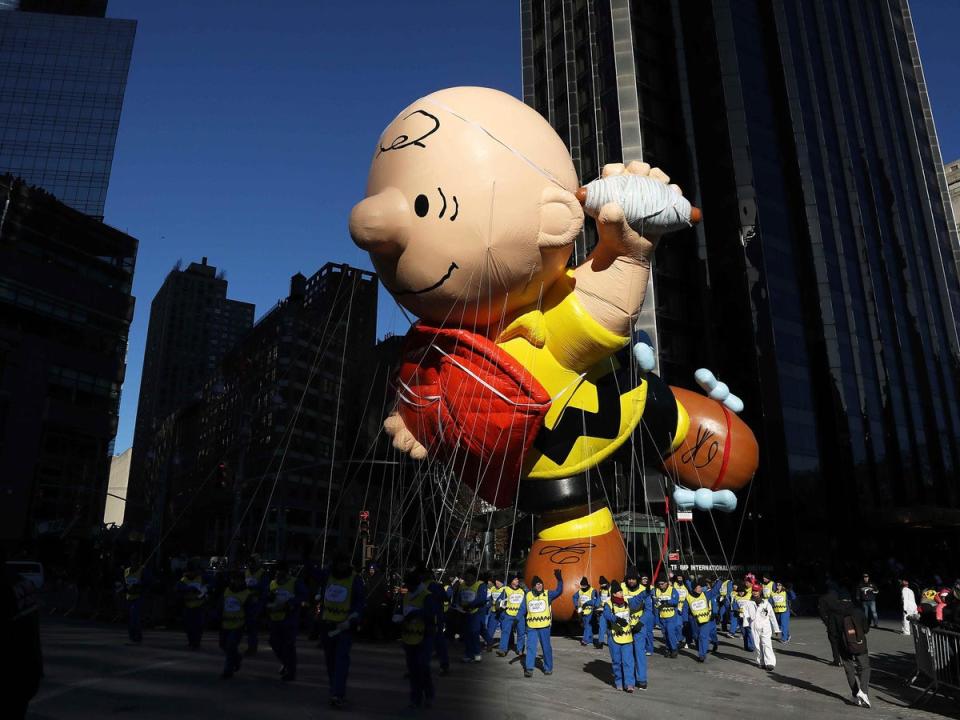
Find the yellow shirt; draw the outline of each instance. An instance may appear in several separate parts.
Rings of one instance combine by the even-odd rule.
[[[495,339],[497,344],[530,371],[552,398],[551,406],[545,418],[541,436],[554,431],[567,436],[559,427],[567,410],[584,412],[568,412],[568,424],[574,422],[580,429],[571,431],[568,442],[561,442],[550,458],[535,446],[529,452],[524,469],[530,478],[564,478],[595,466],[611,455],[630,435],[639,422],[645,408],[647,385],[643,380],[635,387],[619,388],[613,375],[619,367],[613,355],[628,344],[629,338],[613,334],[591,317],[575,295],[573,273],[569,271],[549,289],[538,309],[528,311],[511,322]]]

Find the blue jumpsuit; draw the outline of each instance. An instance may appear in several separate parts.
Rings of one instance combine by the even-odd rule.
[[[265,600],[269,584],[267,574],[261,569],[258,576],[245,571],[245,585],[251,592],[251,597],[246,615],[247,652],[253,654],[257,652],[260,621],[263,612]]]
[[[296,638],[300,622],[300,604],[307,599],[308,593],[302,580],[297,579],[293,584],[293,593],[286,591],[287,580],[283,583],[277,583],[279,587],[276,591],[283,591],[284,595],[278,598],[277,593],[272,588],[270,592],[280,601],[270,610],[270,634],[269,639],[271,647],[284,668],[284,679],[295,680],[297,663],[296,644]]]
[[[329,569],[321,573],[318,591],[320,597],[321,639],[323,647],[331,697],[344,699],[350,664],[350,654],[354,630],[365,609],[365,594],[363,582],[359,575],[353,575],[348,619],[351,623],[349,629],[337,632],[336,624],[324,620],[325,612],[326,592],[333,579]],[[331,632],[336,633],[331,637]]]
[[[634,642],[632,638],[627,642],[618,642],[617,637],[624,638],[632,635],[630,620],[631,605],[636,601],[637,606],[641,605],[638,595],[615,611],[612,601],[604,605],[602,611],[611,630],[611,640],[609,647],[615,687],[621,690],[631,687],[637,682],[636,677],[635,663]],[[618,619],[622,622],[626,622],[627,626],[623,627],[618,623]],[[643,659],[645,664],[646,658],[644,654]]]
[[[526,640],[525,671],[532,671],[535,665],[538,643],[540,644],[543,654],[543,665],[545,673],[552,673],[553,665],[551,637],[551,625],[541,628],[530,628],[526,625]],[[546,593],[547,605],[551,604],[563,593],[563,582],[560,578],[555,589]],[[525,623],[527,612],[527,602],[526,597],[518,614],[518,620],[521,624]]]
[[[426,590],[421,608],[412,610],[403,615],[404,624],[421,621],[422,636],[419,642],[414,641],[418,633],[402,632],[401,639],[404,649],[410,685],[410,703],[412,707],[420,707],[424,701],[431,703],[435,694],[430,665],[432,649],[435,645],[435,634],[439,632],[442,624],[444,590],[436,583],[431,583]],[[438,586],[441,592],[435,591]],[[410,594],[416,594],[415,589]],[[408,609],[405,603],[404,610]]]
[[[681,618],[678,613],[679,596],[675,588],[669,587],[664,594],[658,588],[654,594],[654,600],[656,604],[657,616],[664,634],[666,649],[670,655],[678,651],[681,634]]]
[[[526,592],[522,585],[515,589],[511,587],[505,588],[508,605],[501,619],[501,633],[499,647],[499,651],[505,654],[508,650],[511,634],[516,631],[515,649],[518,655],[524,654],[526,632],[520,610],[524,604],[523,598]],[[511,603],[511,596],[520,595],[519,600]]]
[[[770,601],[781,629],[781,642],[785,643],[789,642],[790,638],[789,626],[791,613],[789,603],[796,599],[796,595],[794,591],[785,589],[781,592],[773,592]]]
[[[505,589],[504,587],[488,586],[488,614],[486,624],[486,635],[485,639],[488,645],[492,645],[495,639],[497,630],[500,629],[502,634],[502,623],[503,611],[499,608],[498,603],[502,596]]]
[[[578,588],[573,595],[573,603],[575,608],[581,608],[582,612],[580,614],[583,626],[582,643],[590,644],[594,642],[592,622],[592,615],[597,603],[597,596],[596,591],[589,587],[586,591]]]
[[[713,616],[714,602],[719,592],[719,586],[708,590],[704,590],[700,596],[689,595],[687,603],[691,608],[691,627],[697,647],[699,659],[705,659],[716,633],[716,624]],[[706,620],[702,622],[698,621],[697,614],[693,608],[692,603],[703,602]]]
[[[432,635],[433,650],[437,657],[442,673],[449,669],[449,651],[448,647],[445,609],[445,604],[449,602],[451,591],[443,587],[440,583],[430,582],[427,589],[434,597],[436,605],[436,628]]]
[[[189,647],[195,649],[200,647],[205,621],[205,614],[204,605],[206,598],[207,587],[200,577],[191,578],[185,575],[178,582],[177,591],[184,601],[183,622],[184,628],[187,638]]]
[[[460,607],[465,611],[474,611],[465,613],[464,620],[464,642],[465,648],[464,661],[470,662],[479,659],[481,653],[480,640],[481,633],[485,631],[482,610],[486,605],[487,597],[486,583],[480,583],[475,595],[472,599],[464,599],[464,593],[470,592],[461,585],[457,592]]]
[[[634,633],[632,646],[635,683],[637,687],[645,686],[647,682],[647,655],[652,654],[653,640],[653,604],[650,591],[648,589],[629,599],[628,603],[632,614],[642,609],[642,614],[638,620],[640,625],[633,628]]]
[[[685,580],[683,584],[674,583],[673,587],[675,588],[678,594],[680,602],[678,614],[680,618],[680,628],[682,641],[689,645],[693,643],[691,623],[691,619],[689,611],[689,605],[685,600],[690,591],[689,581]]]
[[[598,636],[596,640],[599,644],[610,643],[610,637],[606,615],[603,609],[610,599],[609,587],[605,589],[601,587],[596,593],[595,612],[598,612]]]

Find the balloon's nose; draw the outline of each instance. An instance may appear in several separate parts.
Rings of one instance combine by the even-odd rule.
[[[363,200],[352,209],[349,221],[349,231],[355,243],[360,247],[373,255],[399,256],[405,247],[410,223],[410,207],[405,197],[397,188],[389,187],[382,191]]]

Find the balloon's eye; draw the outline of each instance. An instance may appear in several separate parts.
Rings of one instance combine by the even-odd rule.
[[[418,217],[425,217],[429,210],[429,201],[426,195],[420,194],[415,198],[415,211]]]

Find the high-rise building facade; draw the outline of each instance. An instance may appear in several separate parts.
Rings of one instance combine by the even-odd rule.
[[[345,489],[359,459],[365,459],[376,432],[369,426],[370,407],[380,419],[389,370],[375,359],[377,282],[374,273],[330,262],[309,278],[299,273],[292,277],[289,295],[274,306],[224,357],[208,376],[199,397],[178,408],[161,423],[146,452],[146,501],[153,510],[147,529],[152,533],[172,531],[167,542],[190,553],[201,547],[217,553],[244,556],[255,549],[270,557],[306,558],[321,551],[325,534],[335,544],[344,533],[356,530],[356,505],[361,499]],[[353,485],[355,491],[367,480],[368,471]],[[175,529],[169,524],[180,517]]]
[[[106,0],[10,0],[0,5],[0,173],[10,173],[53,194],[60,202],[102,220],[136,28],[136,21],[105,18]]]
[[[945,176],[948,188],[949,196],[953,214],[953,221],[955,225],[960,225],[960,159],[946,164],[945,169]]]
[[[191,263],[183,270],[178,263],[170,272],[152,301],[142,369],[130,474],[130,497],[133,502],[128,509],[128,517],[136,519],[143,506],[141,499],[144,463],[152,436],[167,416],[189,404],[226,353],[253,324],[255,306],[249,303],[227,299],[228,282],[204,257],[200,263]]]
[[[641,160],[663,167],[705,213],[702,226],[663,241],[656,254],[651,326],[655,329],[663,374],[672,383],[690,386],[689,368],[710,365],[746,402],[745,417],[761,443],[761,469],[743,506],[744,531],[765,542],[756,559],[800,561],[799,547],[824,555],[844,547],[880,554],[896,541],[954,538],[960,529],[960,407],[958,393],[960,284],[956,273],[957,233],[948,216],[946,185],[907,0],[521,0],[524,100],[547,117],[568,144],[583,182],[594,178],[605,163]],[[741,517],[720,525],[732,544]],[[901,532],[931,527],[930,535]]]
[[[50,194],[7,176],[0,176],[0,541],[20,542],[38,535],[85,537],[101,525],[125,366],[128,331],[135,307],[131,291],[138,241],[55,200]]]

